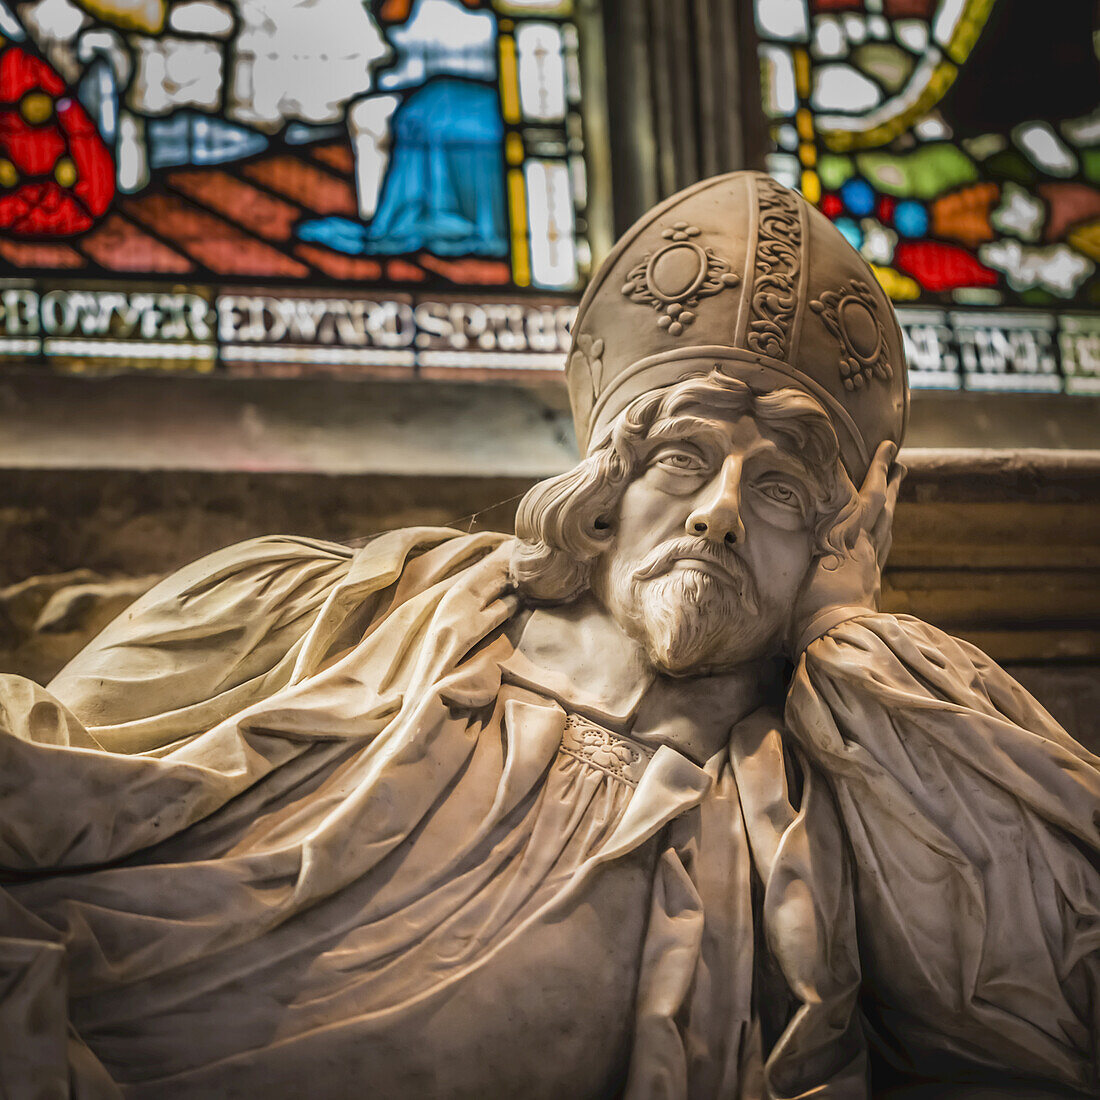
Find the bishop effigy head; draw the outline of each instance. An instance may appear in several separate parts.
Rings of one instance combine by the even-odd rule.
[[[1100,764],[982,652],[916,619],[876,608],[902,467],[895,461],[907,418],[906,370],[898,324],[870,269],[817,210],[763,175],[742,172],[699,183],[657,207],[623,237],[581,303],[567,374],[583,456],[574,470],[532,488],[517,513],[516,537],[425,527],[388,532],[358,548],[283,535],[223,549],[163,580],[104,630],[47,687],[0,675],[0,1094],[16,1097],[301,1097],[778,1100],[797,1097],[1046,1098],[1100,1095]]]
[[[901,334],[891,305],[868,267],[834,226],[803,199],[761,173],[741,172],[705,181],[662,203],[628,231],[593,280],[579,308],[568,366],[569,389],[584,459],[574,471],[537,486],[520,505],[512,569],[521,592],[536,601],[565,602],[587,588],[647,650],[656,667],[675,676],[717,671],[797,645],[806,611],[821,602],[799,598],[815,560],[837,570],[861,524],[877,535],[876,565],[885,555],[894,500],[880,499],[884,477],[895,495],[901,472],[891,461],[903,433],[909,399]],[[861,604],[874,595],[840,583],[829,597]],[[864,510],[857,488],[869,477],[874,496]]]

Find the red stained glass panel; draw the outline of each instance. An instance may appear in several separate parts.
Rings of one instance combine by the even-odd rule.
[[[947,291],[963,287],[992,287],[997,285],[998,278],[996,273],[983,265],[968,252],[959,247],[932,241],[901,242],[897,247],[894,259],[898,268],[913,277],[926,289],[934,292]]]
[[[0,55],[0,228],[15,237],[65,237],[88,230],[108,207],[114,195],[114,162],[83,108],[68,94],[63,81],[47,63],[17,45],[8,45]]]
[[[1047,241],[1060,240],[1073,225],[1100,216],[1100,191],[1090,185],[1074,182],[1040,184],[1038,191],[1049,207],[1049,216],[1044,235]]]
[[[884,9],[887,18],[930,18],[936,7],[936,0],[885,0]]]

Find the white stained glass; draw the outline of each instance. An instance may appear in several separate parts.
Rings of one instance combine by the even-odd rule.
[[[865,40],[867,33],[867,28],[863,16],[853,13],[846,13],[843,18],[845,33],[849,41],[854,44],[858,44]]]
[[[383,181],[390,156],[390,132],[392,116],[401,102],[398,95],[375,95],[353,103],[349,108],[347,117],[348,129],[355,155],[356,186],[360,218],[369,221],[375,215]]]
[[[1067,121],[1059,124],[1063,134],[1071,141],[1080,146],[1090,146],[1100,142],[1100,111],[1084,118]]]
[[[23,41],[26,37],[21,25],[4,2],[0,0],[0,34],[14,41]]]
[[[1061,141],[1050,126],[1043,122],[1035,122],[1022,125],[1016,129],[1013,136],[1016,143],[1037,166],[1053,175],[1067,177],[1073,175],[1077,169],[1077,162],[1073,154]]]
[[[136,110],[149,115],[167,114],[180,108],[192,106],[212,111],[220,107],[223,78],[223,52],[214,42],[177,38],[166,36],[158,39],[137,37],[137,64],[129,95],[130,104]]]
[[[861,73],[846,64],[831,64],[819,67],[814,74],[813,105],[818,111],[834,111],[850,113],[863,113],[878,105],[882,97],[881,89],[875,83]]]
[[[571,288],[576,284],[578,273],[574,236],[574,214],[572,188],[569,170],[564,162],[554,161],[528,160],[524,167],[528,206],[528,218],[531,252],[532,281],[534,285],[545,288]]]
[[[179,32],[207,37],[228,37],[234,29],[234,20],[232,12],[229,8],[210,0],[185,0],[171,8],[169,15],[169,24],[171,29]]]
[[[1094,262],[1064,244],[1040,248],[1021,245],[1018,241],[1005,239],[980,246],[979,257],[984,264],[1004,273],[1010,286],[1017,291],[1024,291],[1037,286],[1063,298],[1072,297],[1081,285],[1094,271]]]
[[[928,45],[929,37],[928,23],[917,19],[896,20],[893,25],[898,41],[909,50],[917,54],[923,54]]]
[[[772,153],[765,156],[765,166],[768,174],[785,186],[795,189],[800,185],[801,166],[797,157],[788,154],[778,153]]]
[[[565,24],[562,29],[562,35],[565,46],[565,59],[567,96],[570,103],[575,104],[579,103],[581,99],[581,72],[578,54],[579,48],[579,41],[576,28],[569,24]]]
[[[379,87],[386,89],[397,89],[414,85],[436,76],[449,75],[492,81],[496,80],[496,24],[490,12],[469,10],[458,0],[417,0],[406,23],[389,30],[389,36],[397,55],[393,69],[380,76]],[[353,0],[360,9],[367,10],[369,6]]]
[[[120,111],[116,157],[117,182],[119,190],[125,193],[134,193],[146,186],[149,181],[149,177],[143,121],[126,111]]]
[[[560,121],[565,115],[565,71],[560,30],[555,24],[528,22],[520,25],[515,33],[518,58],[518,81],[522,114],[527,119],[537,121]]]
[[[792,41],[806,41],[809,36],[809,19],[806,0],[756,0],[756,24],[762,36]]]
[[[882,40],[887,40],[890,36],[890,25],[886,18],[880,15],[869,15],[867,22],[867,31],[871,38]]]
[[[952,36],[967,5],[966,0],[942,0],[934,20],[932,32],[934,38],[940,45],[945,46],[950,42]]]
[[[764,85],[765,111],[772,117],[788,117],[794,115],[797,105],[795,75],[792,57],[787,49],[776,46],[762,45],[760,49],[762,77]]]
[[[226,112],[230,120],[271,132],[294,120],[316,125],[342,122],[346,103],[371,89],[371,67],[390,53],[390,48],[366,6],[358,0],[236,0],[234,7],[240,24],[233,48],[227,52],[230,76],[226,83],[228,104]]]
[[[945,140],[951,138],[951,131],[942,117],[937,113],[932,113],[915,124],[914,132],[919,139],[923,141]]]
[[[847,40],[840,23],[837,19],[831,16],[825,16],[817,19],[815,31],[814,51],[818,56],[826,58],[843,57],[847,51]]]
[[[861,228],[863,232],[863,243],[860,251],[864,258],[870,262],[881,265],[889,264],[892,260],[897,240],[897,234],[874,219],[865,217],[861,222]]]
[[[1100,394],[1100,320],[1094,316],[1069,316],[1062,314],[1059,319],[1061,358],[1066,377],[1066,391],[1070,393],[1089,393]]]
[[[570,171],[572,183],[574,205],[579,209],[583,209],[587,201],[587,180],[585,163],[583,157],[579,155],[574,155],[569,158]]]
[[[87,25],[90,21],[86,13],[68,0],[39,0],[39,2],[23,7],[21,14],[38,42],[45,46],[55,42],[66,42],[74,38],[83,26]]]
[[[122,88],[129,83],[132,70],[131,56],[117,34],[110,30],[85,31],[79,39],[77,47],[77,57],[86,68],[90,68],[99,56],[107,62],[113,75],[117,87]]]

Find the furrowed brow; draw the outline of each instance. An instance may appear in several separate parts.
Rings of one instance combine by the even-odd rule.
[[[780,471],[793,475],[806,482],[819,494],[824,494],[825,486],[817,470],[804,461],[800,456],[789,449],[771,440],[764,440],[746,459],[747,463],[753,460],[769,464]]]
[[[714,421],[705,418],[686,416],[680,416],[659,421],[652,426],[645,439],[649,443],[685,441],[699,443],[706,443],[723,448],[728,445],[728,438],[722,426]]]

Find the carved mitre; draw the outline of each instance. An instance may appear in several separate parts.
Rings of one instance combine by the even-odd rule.
[[[579,443],[585,452],[604,440],[616,415],[640,394],[719,369],[761,390],[797,386],[812,394],[828,413],[837,432],[844,465],[858,486],[879,443],[888,438],[900,444],[909,406],[902,335],[890,303],[867,264],[822,214],[797,194],[759,172],[737,172],[702,181],[655,207],[625,234],[597,273],[580,304],[568,364],[568,381]]]

